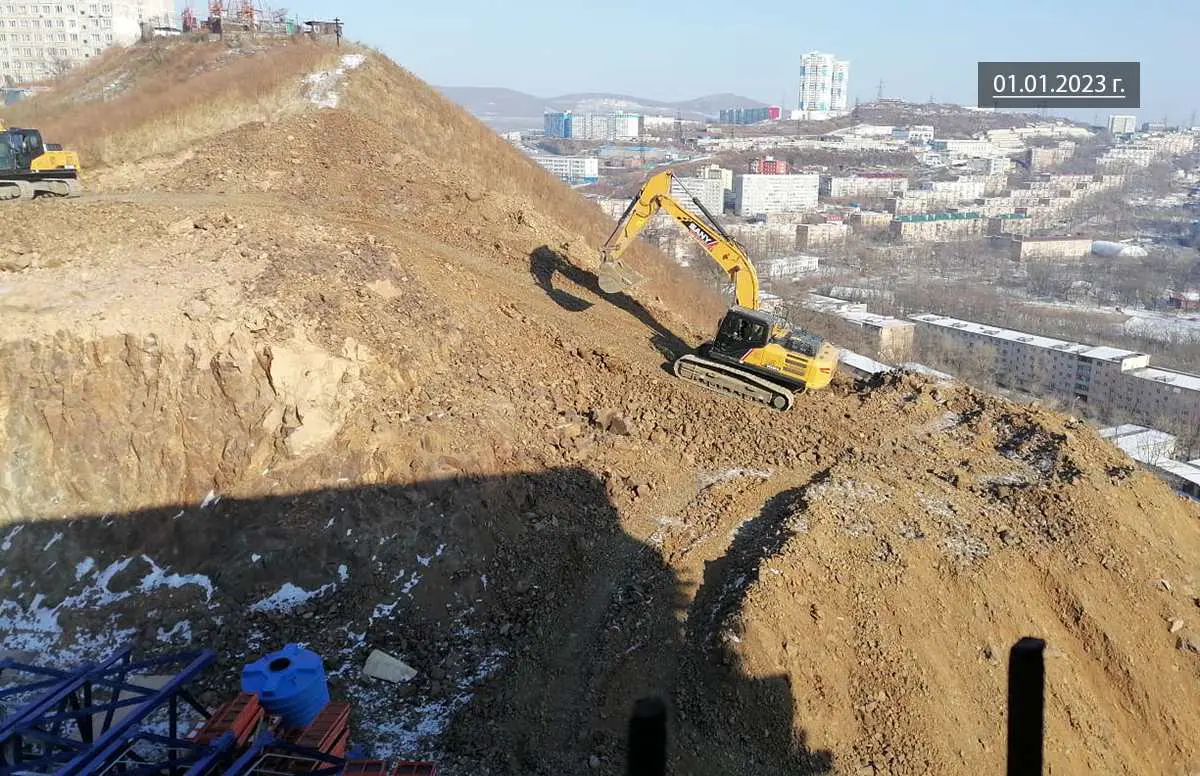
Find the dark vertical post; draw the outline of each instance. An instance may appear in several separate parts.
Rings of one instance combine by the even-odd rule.
[[[337,41],[337,46],[340,47],[340,43],[342,36],[342,23],[339,17],[335,17],[334,21],[336,41]]]
[[[1045,641],[1027,637],[1017,642],[1010,651],[1008,686],[1008,715],[1007,776],[1040,776],[1043,772],[1044,705],[1044,683],[1045,679],[1044,658]]]
[[[665,703],[658,697],[642,698],[636,702],[630,722],[628,746],[628,776],[665,776],[666,770],[667,730],[667,712]]]

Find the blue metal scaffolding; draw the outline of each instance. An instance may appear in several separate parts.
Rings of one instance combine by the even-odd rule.
[[[211,772],[218,762],[232,753],[235,738],[229,733],[210,743],[200,744],[186,738],[191,717],[207,718],[210,714],[187,690],[185,686],[214,661],[215,653],[205,650],[134,661],[132,643],[99,663],[90,663],[71,669],[30,665],[11,659],[0,660],[0,776],[23,774],[157,776],[197,776]],[[158,689],[136,680],[150,675],[166,678]]]
[[[304,729],[282,727],[274,716],[267,725],[261,715],[234,724],[228,715],[238,716],[238,698],[226,703],[215,717],[187,689],[188,684],[215,661],[215,653],[206,649],[135,660],[131,643],[104,660],[70,668],[31,665],[9,657],[0,661],[0,776],[206,776],[279,775],[338,776],[345,773],[374,776],[390,773],[437,774],[436,763],[402,761],[393,772],[385,761],[354,759],[313,748],[311,734],[316,731],[318,740],[336,730],[330,751],[345,752],[348,733],[344,715],[332,723],[317,721]]]

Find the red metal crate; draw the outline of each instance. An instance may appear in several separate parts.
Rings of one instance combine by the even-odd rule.
[[[437,764],[432,762],[416,761],[402,761],[397,763],[390,776],[437,776]]]
[[[389,776],[387,762],[383,760],[359,760],[347,762],[342,774],[345,776]]]
[[[201,727],[191,734],[191,740],[204,745],[212,743],[227,732],[233,732],[239,747],[246,744],[263,718],[265,713],[260,704],[256,695],[249,693],[240,693],[217,709]]]

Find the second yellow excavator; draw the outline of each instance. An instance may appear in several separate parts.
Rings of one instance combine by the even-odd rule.
[[[29,200],[42,196],[79,197],[82,191],[79,159],[76,152],[63,150],[60,145],[45,143],[40,131],[33,129],[8,128],[0,121],[0,200]]]
[[[766,404],[781,411],[793,407],[795,393],[828,387],[838,366],[839,350],[814,333],[791,329],[760,307],[758,276],[744,249],[723,228],[699,200],[687,193],[683,183],[675,184],[675,174],[668,170],[652,176],[630,204],[602,249],[598,283],[605,293],[626,292],[645,280],[620,262],[621,254],[661,209],[667,211],[731,277],[736,301],[720,321],[715,338],[699,347],[696,353],[682,355],[673,362],[673,373],[678,377],[711,390]],[[684,191],[701,215],[684,207],[671,192]]]

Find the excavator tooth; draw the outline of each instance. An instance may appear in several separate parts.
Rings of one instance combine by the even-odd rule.
[[[630,290],[644,283],[647,279],[619,262],[601,264],[600,269],[597,274],[599,286],[605,293],[613,294]]]

